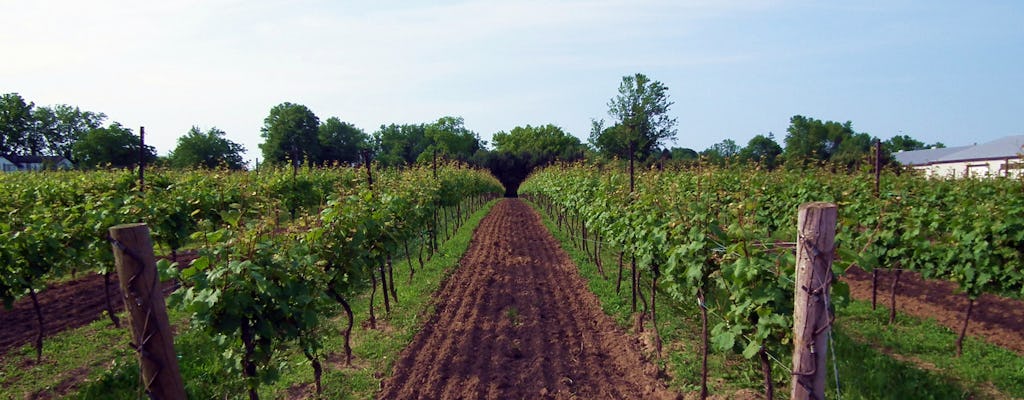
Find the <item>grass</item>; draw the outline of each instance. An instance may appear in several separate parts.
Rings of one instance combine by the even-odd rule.
[[[421,270],[414,257],[413,262],[417,269],[412,283],[407,282],[408,270],[404,257],[394,259],[396,286],[399,302],[392,305],[392,315],[385,317],[379,294],[375,305],[379,329],[372,330],[359,325],[368,319],[369,291],[350,300],[357,321],[352,334],[353,367],[345,367],[341,330],[346,321],[342,312],[331,320],[325,333],[324,348],[323,399],[371,399],[379,392],[381,379],[388,376],[400,351],[406,347],[432,312],[432,295],[443,281],[454,269],[469,245],[474,229],[496,202],[492,201],[474,214]],[[126,328],[117,329],[104,317],[88,325],[49,337],[44,342],[43,362],[37,364],[31,344],[9,351],[0,362],[0,392],[3,398],[29,398],[37,395],[90,399],[115,399],[140,398],[138,370],[135,353],[128,345],[131,339]],[[183,332],[175,338],[181,372],[190,398],[246,398],[244,386],[237,374],[223,369],[217,360],[215,346],[202,333],[180,328],[187,324],[187,315],[170,308],[169,320]],[[296,394],[313,392],[313,373],[310,364],[300,352],[287,350],[279,354],[279,378],[274,384],[261,386],[260,398],[287,398]],[[69,390],[66,385],[77,381],[78,388]]]
[[[974,338],[966,339],[963,357],[953,358],[955,333],[931,320],[919,320],[901,313],[895,326],[887,325],[888,310],[873,311],[867,302],[854,301],[839,311],[833,336],[843,399],[991,399],[1024,398],[1024,356]],[[679,303],[659,291],[657,319],[665,351],[660,359],[653,360],[666,371],[671,389],[692,395],[699,393],[701,369],[700,350],[701,322],[695,305]],[[539,207],[533,206],[542,215],[544,223],[577,265],[592,292],[600,298],[605,312],[616,320],[623,329],[634,330],[634,318],[630,310],[628,260],[621,294],[614,293],[618,259],[608,254],[603,255],[607,279],[601,276],[585,254],[573,245],[566,233],[559,231],[553,220]],[[709,392],[728,398],[748,397],[752,389],[756,394],[763,391],[759,364],[735,354],[711,353],[709,357]],[[791,354],[775,354],[779,362],[772,365],[777,397],[787,397],[789,389]],[[835,377],[830,353],[827,397],[835,397]],[[709,325],[716,323],[712,315]]]

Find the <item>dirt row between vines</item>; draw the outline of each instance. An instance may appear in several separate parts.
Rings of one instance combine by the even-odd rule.
[[[496,205],[477,229],[459,268],[437,291],[435,313],[400,356],[392,377],[384,382],[381,398],[453,399],[458,398],[676,398],[656,377],[656,367],[644,359],[637,339],[624,333],[601,309],[599,301],[588,289],[573,264],[531,208],[518,199],[506,199]]]
[[[44,320],[45,337],[50,337],[66,330],[81,327],[101,318],[107,318],[103,275],[86,273],[72,280],[50,285],[39,293],[38,297]],[[37,319],[30,297],[26,296],[14,304],[11,310],[0,307],[0,357],[15,348],[34,341],[37,334]],[[111,277],[109,288],[112,306],[117,314],[124,309],[123,295],[120,289],[119,279],[115,272]],[[178,262],[182,264],[189,262],[197,256],[194,251],[178,255]],[[163,282],[164,293],[168,293],[173,287],[172,282]]]
[[[968,299],[963,293],[957,293],[957,283],[938,280],[923,280],[918,273],[902,272],[896,291],[897,310],[921,319],[932,319],[955,332],[960,332],[968,305]],[[1024,301],[987,294],[983,294],[975,301],[966,335],[973,336],[1024,355]],[[852,297],[860,300],[871,301],[871,274],[858,268],[851,268],[842,278],[849,285]],[[889,270],[880,270],[877,285],[877,307],[887,309],[891,306],[892,283],[896,275]]]

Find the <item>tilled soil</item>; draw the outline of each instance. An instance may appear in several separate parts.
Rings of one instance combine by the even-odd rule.
[[[37,297],[43,314],[45,338],[56,334],[68,329],[72,329],[86,325],[100,318],[110,318],[104,315],[106,308],[103,276],[95,273],[87,273],[75,279],[51,285],[39,292]],[[35,340],[38,327],[36,315],[30,298],[27,295],[17,301],[9,311],[0,305],[0,355]],[[111,274],[109,289],[112,306],[115,312],[123,311],[124,303],[117,274]],[[178,259],[179,263],[189,262],[197,256],[193,252],[179,255]],[[172,282],[163,282],[164,294],[169,293],[173,286]],[[122,319],[122,324],[128,323]]]
[[[916,273],[905,271],[901,276],[896,291],[897,310],[922,319],[933,318],[939,323],[959,333],[967,310],[968,300],[964,294],[956,292],[957,285],[952,282],[937,280],[924,280]],[[966,335],[979,337],[993,344],[1024,354],[1024,302],[1017,300],[988,294],[984,294],[975,301]],[[851,268],[842,279],[849,284],[852,297],[867,301],[871,301],[871,274],[858,268]],[[880,270],[877,286],[877,308],[887,308],[891,306],[891,286],[896,274],[886,270]]]
[[[588,289],[572,263],[543,225],[534,211],[518,199],[506,199],[496,205],[477,229],[468,251],[460,262],[461,266],[442,286],[436,294],[436,312],[401,355],[392,377],[383,383],[381,398],[453,399],[457,398],[492,399],[549,398],[676,398],[656,376],[656,368],[643,358],[638,340],[626,334],[602,311],[598,300]]]

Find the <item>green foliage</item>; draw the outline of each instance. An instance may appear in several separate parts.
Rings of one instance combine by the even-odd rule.
[[[791,250],[782,244],[796,239],[794,217],[800,204],[812,201],[829,201],[840,205],[836,243],[839,256],[832,267],[837,276],[853,264],[866,268],[897,267],[916,271],[928,278],[956,281],[965,294],[973,298],[983,293],[1024,293],[1024,205],[1020,181],[1006,178],[979,180],[930,180],[911,173],[883,173],[881,198],[875,198],[872,190],[873,176],[834,173],[824,169],[793,171],[740,168],[667,171],[642,171],[637,177],[635,194],[628,193],[628,176],[619,171],[599,171],[591,167],[556,165],[533,174],[520,189],[523,194],[555,209],[561,216],[574,215],[612,248],[634,254],[650,277],[661,277],[666,294],[682,303],[703,293],[709,310],[721,319],[714,326],[711,339],[719,351],[733,351],[750,359],[762,347],[775,354],[790,354],[795,261]],[[832,302],[842,307],[848,300],[848,290],[840,283],[833,283]]]
[[[315,162],[320,153],[318,136],[319,126],[319,118],[304,105],[285,102],[273,107],[264,121],[264,125],[261,129],[261,136],[265,141],[260,146],[265,161],[269,163],[281,163],[290,162],[297,165],[306,160]]]
[[[373,134],[373,140],[376,146],[376,160],[384,166],[393,166],[406,165],[415,163],[420,155],[425,152],[429,144],[426,135],[426,124],[410,124],[400,125],[392,124],[387,126],[381,125],[380,129]]]
[[[32,111],[35,104],[25,101],[18,93],[8,93],[0,96],[0,155],[13,154],[27,152],[37,153],[41,144],[39,138],[33,135],[33,126]]]
[[[168,157],[171,166],[178,168],[186,168],[195,167],[211,169],[218,168],[241,169],[245,166],[240,153],[245,151],[243,146],[225,138],[225,132],[214,127],[203,133],[198,126],[193,126],[185,135],[178,138],[176,147]]]
[[[324,121],[318,128],[318,135],[321,151],[317,161],[326,164],[338,164],[347,165],[356,164],[361,161],[361,151],[369,149],[369,136],[362,130],[347,122],[342,122],[338,117],[331,117]]]
[[[478,150],[482,149],[482,145],[477,134],[465,128],[463,117],[445,116],[426,126],[424,136],[428,145],[417,158],[418,162],[430,162],[435,152],[443,158],[464,161],[469,161]]]
[[[635,156],[642,160],[655,153],[667,139],[674,139],[676,132],[676,119],[668,116],[668,111],[672,104],[667,93],[668,87],[658,81],[651,81],[646,75],[638,73],[631,76],[624,76],[618,90],[618,94],[608,102],[609,113],[614,119],[614,125],[606,130],[603,126],[603,121],[594,121],[590,141],[601,153],[608,157],[628,158],[630,148],[634,151]]]
[[[72,149],[75,143],[92,130],[101,128],[103,122],[106,118],[106,114],[87,111],[83,111],[78,107],[67,105],[56,105],[51,107],[46,106],[38,107],[33,110],[33,117],[36,129],[45,141],[46,149],[45,153],[62,156],[73,161]]]
[[[740,155],[740,149],[733,139],[726,139],[712,146],[701,153],[707,160],[709,162],[716,165],[725,165],[726,163]]]
[[[507,132],[501,131],[493,134],[493,143],[495,151],[515,154],[528,153],[536,160],[551,160],[555,159],[570,160],[578,158],[580,153],[584,151],[584,147],[578,138],[565,132],[560,127],[550,124],[535,127],[530,125],[516,127]]]
[[[116,121],[105,128],[98,128],[90,130],[73,145],[72,152],[75,161],[83,168],[101,168],[105,167],[122,168],[131,167],[137,165],[139,161],[139,138],[133,134],[132,130],[124,127]],[[152,146],[145,145],[145,163],[150,163],[156,160],[156,152]]]
[[[739,153],[739,159],[744,162],[759,164],[770,170],[776,168],[780,163],[780,157],[783,152],[782,147],[776,142],[772,133],[766,135],[757,135],[750,140],[746,146]]]

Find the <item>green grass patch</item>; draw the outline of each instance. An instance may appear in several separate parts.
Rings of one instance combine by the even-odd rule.
[[[416,273],[412,282],[408,280],[408,265],[404,256],[393,260],[398,303],[392,302],[392,313],[386,316],[379,290],[375,302],[378,330],[363,326],[369,315],[369,290],[349,300],[355,316],[355,325],[352,333],[353,367],[345,367],[342,330],[348,322],[340,308],[328,323],[323,336],[324,353],[322,382],[324,399],[371,399],[379,392],[381,381],[390,375],[397,356],[410,342],[433,311],[432,295],[446,277],[452,273],[468,247],[475,229],[496,201],[492,201],[471,216],[452,238],[441,245],[439,250],[421,270],[415,257],[415,250],[411,248]],[[176,348],[180,354],[180,368],[190,398],[241,398],[247,396],[243,382],[238,375],[224,370],[216,356],[216,348],[204,333],[186,330],[174,339]],[[98,373],[98,378],[90,381],[74,397],[84,399],[135,398],[138,385],[138,368],[131,351],[111,357],[109,348],[93,347],[91,351],[107,355],[106,364],[113,367]],[[293,394],[314,393],[313,371],[309,361],[297,350],[291,347],[276,356],[279,379],[272,384],[260,387],[260,398],[286,398]],[[185,321],[185,316],[181,315],[171,321]],[[68,333],[72,336],[90,335],[83,333]]]
[[[839,310],[833,337],[843,399],[979,399],[1024,398],[1024,357],[1006,349],[971,338],[965,339],[964,356],[953,358],[955,333],[933,321],[916,319],[901,313],[895,326],[888,326],[888,309],[871,310],[868,303],[854,301],[847,307]],[[671,389],[692,395],[699,393],[701,371],[700,348],[701,323],[695,299],[689,304],[672,299],[659,291],[657,315],[664,350],[662,358],[653,360],[665,370]],[[544,223],[577,265],[592,292],[599,297],[605,312],[617,321],[621,328],[633,332],[634,324],[630,301],[629,264],[626,259],[621,292],[616,294],[617,255],[603,254],[606,277],[599,275],[597,268],[544,211],[541,207],[531,204],[541,215]],[[763,392],[760,364],[737,355],[712,352],[709,356],[709,391],[725,397],[748,397],[737,392]],[[779,361],[772,365],[777,397],[788,397],[790,381],[791,354],[775,354]],[[830,353],[827,397],[834,398],[836,393],[833,360]],[[710,315],[709,326],[718,321]]]
[[[399,303],[392,303],[392,314],[386,317],[379,292],[375,304],[379,330],[361,326],[368,319],[369,290],[350,300],[356,319],[352,337],[353,367],[345,367],[341,330],[347,322],[340,307],[325,329],[324,348],[323,398],[338,399],[345,398],[360,399],[373,398],[379,390],[381,380],[389,376],[398,353],[407,346],[432,312],[432,295],[447,276],[452,272],[469,246],[475,228],[496,202],[492,201],[472,216],[449,241],[442,244],[439,251],[420,269],[412,247],[416,275],[412,282],[408,282],[408,265],[404,257],[393,259]],[[42,362],[35,362],[35,351],[30,343],[10,351],[0,359],[0,390],[5,398],[65,397],[83,399],[144,398],[139,389],[139,374],[135,351],[128,346],[131,340],[127,327],[115,328],[107,318],[101,318],[90,324],[45,338]],[[244,385],[238,374],[224,370],[217,356],[217,349],[204,333],[187,330],[187,315],[172,308],[169,312],[169,320],[181,333],[175,339],[181,372],[190,398],[247,398]],[[294,392],[313,393],[313,368],[301,353],[290,349],[278,355],[280,379],[274,384],[261,387],[261,398],[283,398]],[[121,313],[122,322],[127,323],[125,315]]]

